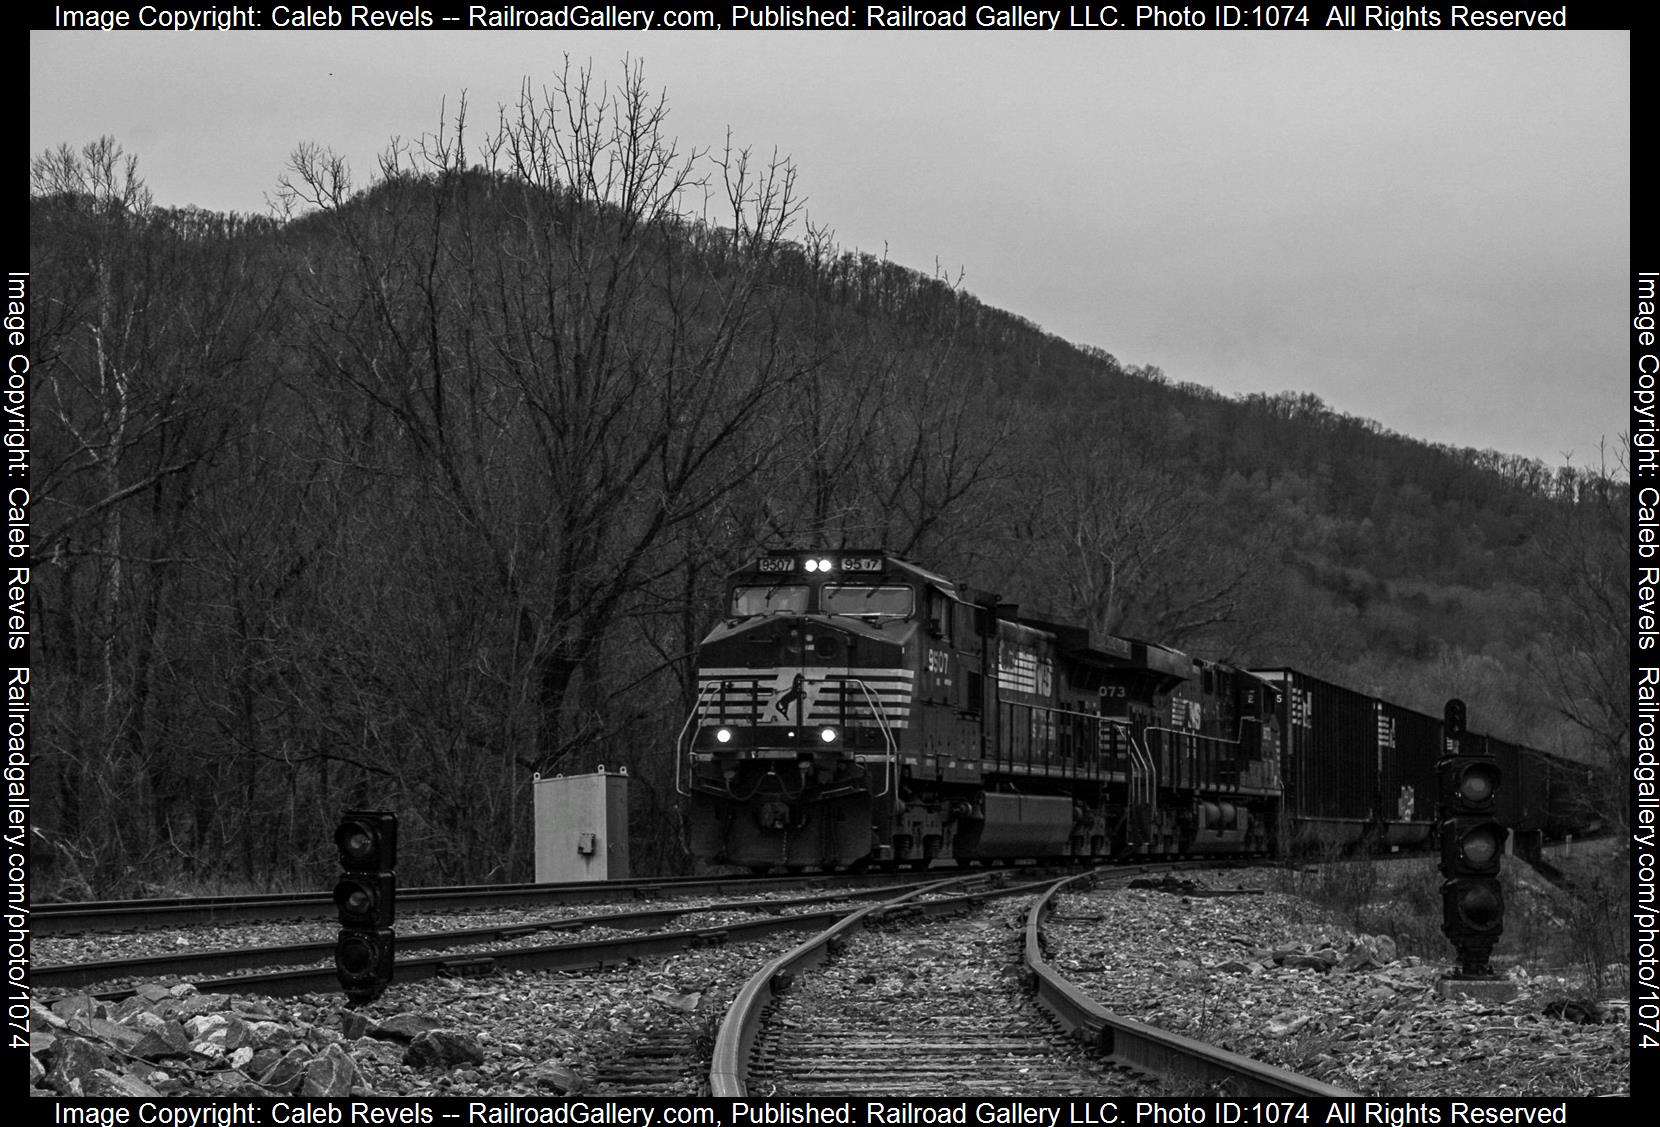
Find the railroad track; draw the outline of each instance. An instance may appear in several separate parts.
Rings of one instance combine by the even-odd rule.
[[[806,976],[776,997],[751,1053],[746,1086],[756,1096],[864,1096],[1048,1095],[1156,1095],[1159,1085],[1109,1061],[1074,1038],[1040,1006],[1021,980],[1018,935],[1003,925],[1007,912],[987,908],[913,927],[868,931],[849,942],[840,956],[820,972]],[[938,966],[953,949],[978,963],[972,985],[939,988],[911,968]]]
[[[534,908],[554,903],[575,906],[682,897],[774,892],[837,887],[876,888],[903,885],[918,879],[917,871],[873,870],[856,873],[792,873],[767,876],[737,875],[649,878],[595,882],[527,883],[480,886],[441,886],[402,888],[396,893],[400,913],[479,912],[513,907]],[[283,920],[334,919],[338,910],[330,891],[34,903],[30,904],[32,934],[43,936],[119,930],[201,926]],[[984,871],[1020,873],[1058,871],[1066,866],[1018,864]],[[1159,864],[1159,869],[1226,866],[1226,861],[1209,859]],[[1132,868],[1146,868],[1149,863],[1137,860],[1125,863]],[[957,870],[939,869],[936,876]]]
[[[864,1093],[873,1096],[976,1094],[1071,1095],[1237,1094],[1300,1098],[1348,1096],[1338,1089],[1119,1017],[1053,971],[1043,954],[1043,919],[1057,890],[1097,876],[1073,874],[1060,881],[1024,869],[912,883],[906,890],[866,890],[877,901],[849,911],[856,894],[685,906],[686,913],[750,909],[751,918],[693,927],[495,950],[400,959],[393,985],[433,975],[460,976],[522,970],[587,971],[671,955],[696,946],[728,946],[714,961],[700,956],[700,998],[667,999],[674,1011],[639,1028],[592,1077],[594,1094],[718,1097]],[[335,993],[333,968],[310,968],[194,983],[202,993],[263,994]],[[787,949],[778,938],[789,930],[811,934]],[[671,913],[655,910],[635,922],[661,924]],[[588,918],[587,925],[619,922],[614,915]],[[580,927],[583,921],[561,920],[558,928]],[[97,997],[124,998],[125,989]]]
[[[686,896],[724,895],[746,891],[752,893],[838,886],[879,888],[916,879],[914,873],[873,872],[860,874],[794,874],[762,877],[742,876],[665,878],[614,881],[480,886],[447,886],[399,889],[398,909],[405,914],[443,912],[476,912],[511,907],[533,908],[550,904],[589,905]],[[247,895],[40,903],[31,905],[32,931],[44,935],[298,919],[334,919],[338,910],[330,891]]]
[[[1176,1094],[1217,1093],[1333,1098],[1349,1092],[1116,1016],[1056,973],[1043,956],[1042,921],[1057,890],[1082,878],[1073,876],[1057,882],[1007,883],[999,889],[980,881],[945,881],[857,911],[764,967],[743,986],[716,1036],[709,1088],[714,1096],[1040,1094]],[[1030,900],[1014,957],[1015,933],[985,921],[982,909],[990,899],[1014,896]],[[947,989],[929,982],[927,968],[978,959],[979,978]],[[929,918],[925,927],[902,936],[882,930],[909,918]],[[887,986],[883,978],[909,974],[912,981]]]
[[[395,981],[441,975],[470,975],[510,969],[589,970],[700,944],[723,943],[735,932],[745,937],[807,927],[840,918],[848,901],[891,896],[895,890],[921,887],[914,877],[903,884],[841,890],[791,898],[751,898],[707,904],[664,905],[647,909],[398,935]],[[117,959],[33,966],[30,977],[34,988],[80,989],[101,984],[157,979],[190,981],[202,992],[256,991],[273,995],[334,991],[337,987],[333,966],[335,939],[324,941],[206,951],[200,950]],[[497,948],[488,945],[548,933],[569,933],[598,928],[644,934]],[[715,913],[742,913],[757,917],[746,922],[674,929],[672,925],[688,917]],[[116,998],[128,991],[117,987],[98,996]],[[259,971],[225,978],[206,977],[251,970]],[[415,951],[433,952],[417,958],[408,957]]]

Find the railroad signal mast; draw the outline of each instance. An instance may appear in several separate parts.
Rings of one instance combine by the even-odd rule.
[[[1510,832],[1496,821],[1496,795],[1503,781],[1496,757],[1486,752],[1485,741],[1481,751],[1465,751],[1465,704],[1455,697],[1444,705],[1443,752],[1439,760],[1441,871],[1443,878],[1443,932],[1456,948],[1459,963],[1455,978],[1492,977],[1491,952],[1503,929],[1503,895],[1498,877],[1503,846]]]
[[[333,891],[341,925],[336,951],[337,976],[344,992],[355,1005],[378,999],[392,977],[394,938],[392,927],[395,909],[397,817],[386,811],[346,811],[334,835],[343,871]]]

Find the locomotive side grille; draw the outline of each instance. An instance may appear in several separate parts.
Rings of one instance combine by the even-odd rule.
[[[1004,688],[1031,694],[1039,693],[1038,661],[1035,652],[1022,647],[1007,646],[999,656],[998,671],[998,683]]]

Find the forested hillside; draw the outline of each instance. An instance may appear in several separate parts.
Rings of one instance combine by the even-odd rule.
[[[804,220],[793,166],[739,149],[704,155],[679,152],[638,72],[603,96],[575,73],[482,132],[466,121],[389,155],[361,188],[326,149],[300,148],[278,193],[288,213],[260,219],[157,207],[114,140],[44,153],[32,163],[34,614],[34,793],[41,893],[116,895],[179,880],[316,885],[330,872],[334,815],[354,803],[399,810],[406,882],[527,879],[532,776],[626,765],[634,779],[635,868],[673,870],[683,863],[669,771],[671,742],[689,707],[693,649],[715,616],[721,573],[769,545],[882,546],[1046,615],[1246,664],[1289,665],[1434,712],[1452,694],[1469,700],[1472,727],[1607,763],[1624,756],[1630,600],[1626,487],[1614,475],[1420,443],[1292,392],[1231,399],[1055,337],[940,278],[841,248]]]

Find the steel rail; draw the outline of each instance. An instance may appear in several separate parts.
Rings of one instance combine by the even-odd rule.
[[[643,936],[582,941],[463,954],[451,954],[396,961],[392,984],[441,976],[458,977],[520,971],[595,971],[646,958],[675,953],[694,946],[723,944],[733,939],[754,939],[777,932],[815,928],[846,915],[840,908],[815,912],[772,916],[715,927],[658,932]],[[249,993],[276,996],[339,992],[339,984],[333,967],[312,967],[296,970],[244,975],[220,979],[194,979],[190,984],[200,993]],[[93,993],[98,1000],[120,1001],[135,993],[134,988]]]
[[[627,899],[730,893],[735,890],[785,890],[804,887],[826,887],[831,883],[879,886],[905,877],[884,871],[859,874],[804,873],[767,876],[673,877],[613,881],[412,888],[398,890],[398,907],[403,912],[460,911],[541,905],[553,899],[572,904],[604,903]],[[37,935],[174,926],[193,926],[291,918],[333,918],[338,910],[330,892],[291,893],[88,902],[53,902],[30,905],[31,929]]]
[[[845,907],[813,912],[774,915],[717,926],[655,933],[647,936],[622,937],[396,960],[393,982],[416,980],[442,975],[453,976],[529,970],[592,971],[699,945],[764,937],[782,931],[819,929],[847,915]],[[282,996],[340,990],[333,967],[313,967],[296,970],[244,975],[220,979],[194,979],[189,982],[201,993],[246,992]],[[929,884],[990,882],[1011,869],[962,875]],[[136,993],[133,987],[93,993],[99,1000],[120,1001]],[[825,899],[856,899],[857,895],[849,893]],[[719,905],[692,910],[722,910]],[[869,894],[892,891],[872,889]],[[915,890],[927,891],[927,883]],[[1029,887],[1048,883],[1040,880]]]
[[[1291,1098],[1354,1099],[1358,1094],[1257,1061],[1232,1052],[1117,1015],[1054,970],[1044,958],[1043,918],[1052,908],[1054,895],[1068,886],[1094,879],[1093,872],[1062,879],[1031,906],[1026,925],[1025,962],[1035,981],[1038,1000],[1068,1031],[1130,1067],[1167,1078],[1174,1083],[1193,1086],[1192,1094],[1218,1094]]]
[[[330,940],[269,946],[183,952],[31,967],[30,977],[33,987],[81,988],[103,982],[150,977],[175,977],[187,974],[229,973],[250,968],[271,968],[330,962],[337,942]],[[561,920],[536,920],[395,936],[395,949],[400,951],[440,949],[495,940],[506,940],[549,931],[579,931],[594,927],[657,929],[680,917],[701,912],[744,911],[766,913],[827,900],[855,900],[890,894],[892,887],[823,893],[790,899],[750,900],[584,916]],[[921,884],[913,880],[906,888]]]
[[[886,916],[902,914],[939,915],[960,911],[992,898],[1023,894],[1048,885],[1048,880],[990,888],[989,873],[934,882],[903,895],[844,915],[837,923],[765,965],[741,987],[717,1033],[710,1070],[710,1096],[720,1098],[736,1098],[746,1096],[747,1064],[768,1004],[778,994],[787,989],[795,973],[816,966],[835,951],[848,934]],[[988,885],[960,895],[918,903],[917,897],[964,884]]]

